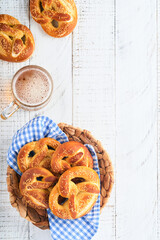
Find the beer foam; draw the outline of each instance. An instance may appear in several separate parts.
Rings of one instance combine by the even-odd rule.
[[[28,69],[20,74],[15,82],[15,88],[14,86],[15,95],[18,99],[21,102],[26,105],[38,105],[44,103],[48,98],[50,94],[51,90],[51,85],[47,75],[41,71],[36,69]]]

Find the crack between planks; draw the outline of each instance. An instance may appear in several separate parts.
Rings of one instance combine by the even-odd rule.
[[[116,49],[117,45],[116,40],[116,32],[117,28],[116,23],[116,0],[114,0],[114,78],[115,90],[115,94],[114,92],[115,96],[115,112],[114,110],[115,114],[115,160],[114,175],[115,181],[114,179],[115,189],[115,240],[117,239],[117,233],[116,229],[117,221],[117,215],[116,202],[117,202],[116,195],[116,191],[117,193],[116,188],[116,148],[117,150],[116,143],[117,145],[116,138],[116,134],[117,122],[116,118],[117,114],[116,103],[117,95],[116,97],[117,92],[116,85]]]
[[[159,193],[158,189],[159,183],[159,179],[158,174],[159,170],[159,166],[158,162],[159,158],[159,137],[158,139],[159,135],[159,113],[158,109],[159,105],[159,80],[158,82],[159,78],[159,72],[158,68],[159,64],[159,57],[158,53],[159,47],[159,36],[158,38],[159,28],[159,0],[157,0],[156,3],[156,10],[157,8],[156,15],[156,31],[157,35],[156,40],[157,54],[156,58],[157,64],[156,63],[157,71],[157,234],[156,232],[157,236],[157,239],[159,239],[159,233],[158,229],[159,223],[158,213],[159,207]]]

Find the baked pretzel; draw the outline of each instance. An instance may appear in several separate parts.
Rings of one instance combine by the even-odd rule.
[[[51,163],[51,168],[54,173],[58,173],[62,174],[63,172],[67,170],[71,167],[78,166],[85,166],[93,168],[93,159],[90,153],[86,147],[82,144],[78,142],[70,141],[65,143],[64,143],[59,146],[58,147],[52,156]]]
[[[35,141],[28,143],[21,148],[18,154],[17,159],[17,163],[20,170],[22,172],[26,171],[28,168],[35,167],[43,167],[49,170],[51,169],[51,158],[53,154],[56,149],[60,144],[59,142],[54,139],[50,138],[43,138],[38,141]]]
[[[92,208],[96,202],[100,191],[100,182],[98,174],[92,169],[87,167],[81,167],[83,166],[79,167],[74,167],[68,170],[62,174],[58,182],[53,188],[49,196],[49,206],[54,215],[55,215],[60,218],[65,219],[75,219],[83,216],[87,214]],[[85,182],[83,182],[76,184],[73,182],[74,178],[83,178]],[[61,196],[67,200],[62,204],[59,204],[59,196]]]
[[[24,172],[21,177],[19,186],[21,194],[25,200],[31,207],[41,209],[45,209],[49,207],[48,202],[49,196],[50,190],[49,192],[49,187],[58,181],[58,178],[56,177],[49,171],[47,169],[41,168],[35,167],[37,168],[31,168]]]
[[[20,23],[17,19],[9,15],[4,14],[0,14],[0,59],[11,62],[21,62],[26,60],[31,57],[35,47],[34,39],[32,34],[30,30],[25,26]]]
[[[74,0],[30,0],[30,8],[31,14],[33,18],[37,23],[41,24],[41,26],[46,33],[53,37],[57,37],[58,38],[66,36],[72,32],[75,27],[77,23],[77,9]]]

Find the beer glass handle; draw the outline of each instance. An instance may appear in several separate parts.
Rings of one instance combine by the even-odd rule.
[[[8,119],[11,115],[12,117],[12,113],[13,114],[21,107],[14,101],[12,101],[3,111],[1,114],[1,118],[4,120]]]

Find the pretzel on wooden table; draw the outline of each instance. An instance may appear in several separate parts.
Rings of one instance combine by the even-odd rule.
[[[58,178],[54,176],[51,172],[46,169],[38,167],[34,168],[31,168],[27,170],[22,174],[19,185],[20,191],[22,195],[25,200],[31,207],[41,209],[46,209],[49,207],[48,202],[50,192],[49,187],[58,181]]]
[[[58,38],[66,36],[72,32],[75,27],[77,23],[77,9],[74,0],[30,0],[30,8],[31,14],[33,18],[37,23],[41,24],[41,26],[46,33],[53,37],[57,37]]]
[[[60,142],[59,142],[54,139],[47,137],[49,138],[43,138],[38,141],[35,141],[28,143],[21,148],[18,154],[17,160],[18,166],[21,172],[23,172],[32,167],[43,167],[49,170],[51,170],[51,158],[56,149],[60,144]]]
[[[99,192],[100,192],[100,182],[98,174],[92,169],[87,167],[79,166],[81,167],[75,167],[71,168],[62,174],[58,182],[53,188],[49,196],[49,206],[54,215],[55,215],[60,218],[65,219],[75,219],[83,216],[87,214],[92,208],[95,204],[97,200]],[[79,182],[81,183],[76,184],[73,182],[74,178],[83,178],[84,182]],[[63,204],[59,204],[59,196],[62,196],[66,200]]]
[[[9,15],[5,14],[0,14],[0,59],[11,62],[21,62],[27,60],[32,54],[34,50],[35,46],[34,40],[33,36],[31,32],[27,27],[23,25],[15,18]]]
[[[58,147],[52,156],[51,163],[51,167],[53,172],[62,174],[65,171],[72,167],[77,166],[84,166],[88,167],[93,168],[93,159],[88,149],[82,144],[78,142],[70,141],[69,141],[58,146]]]

